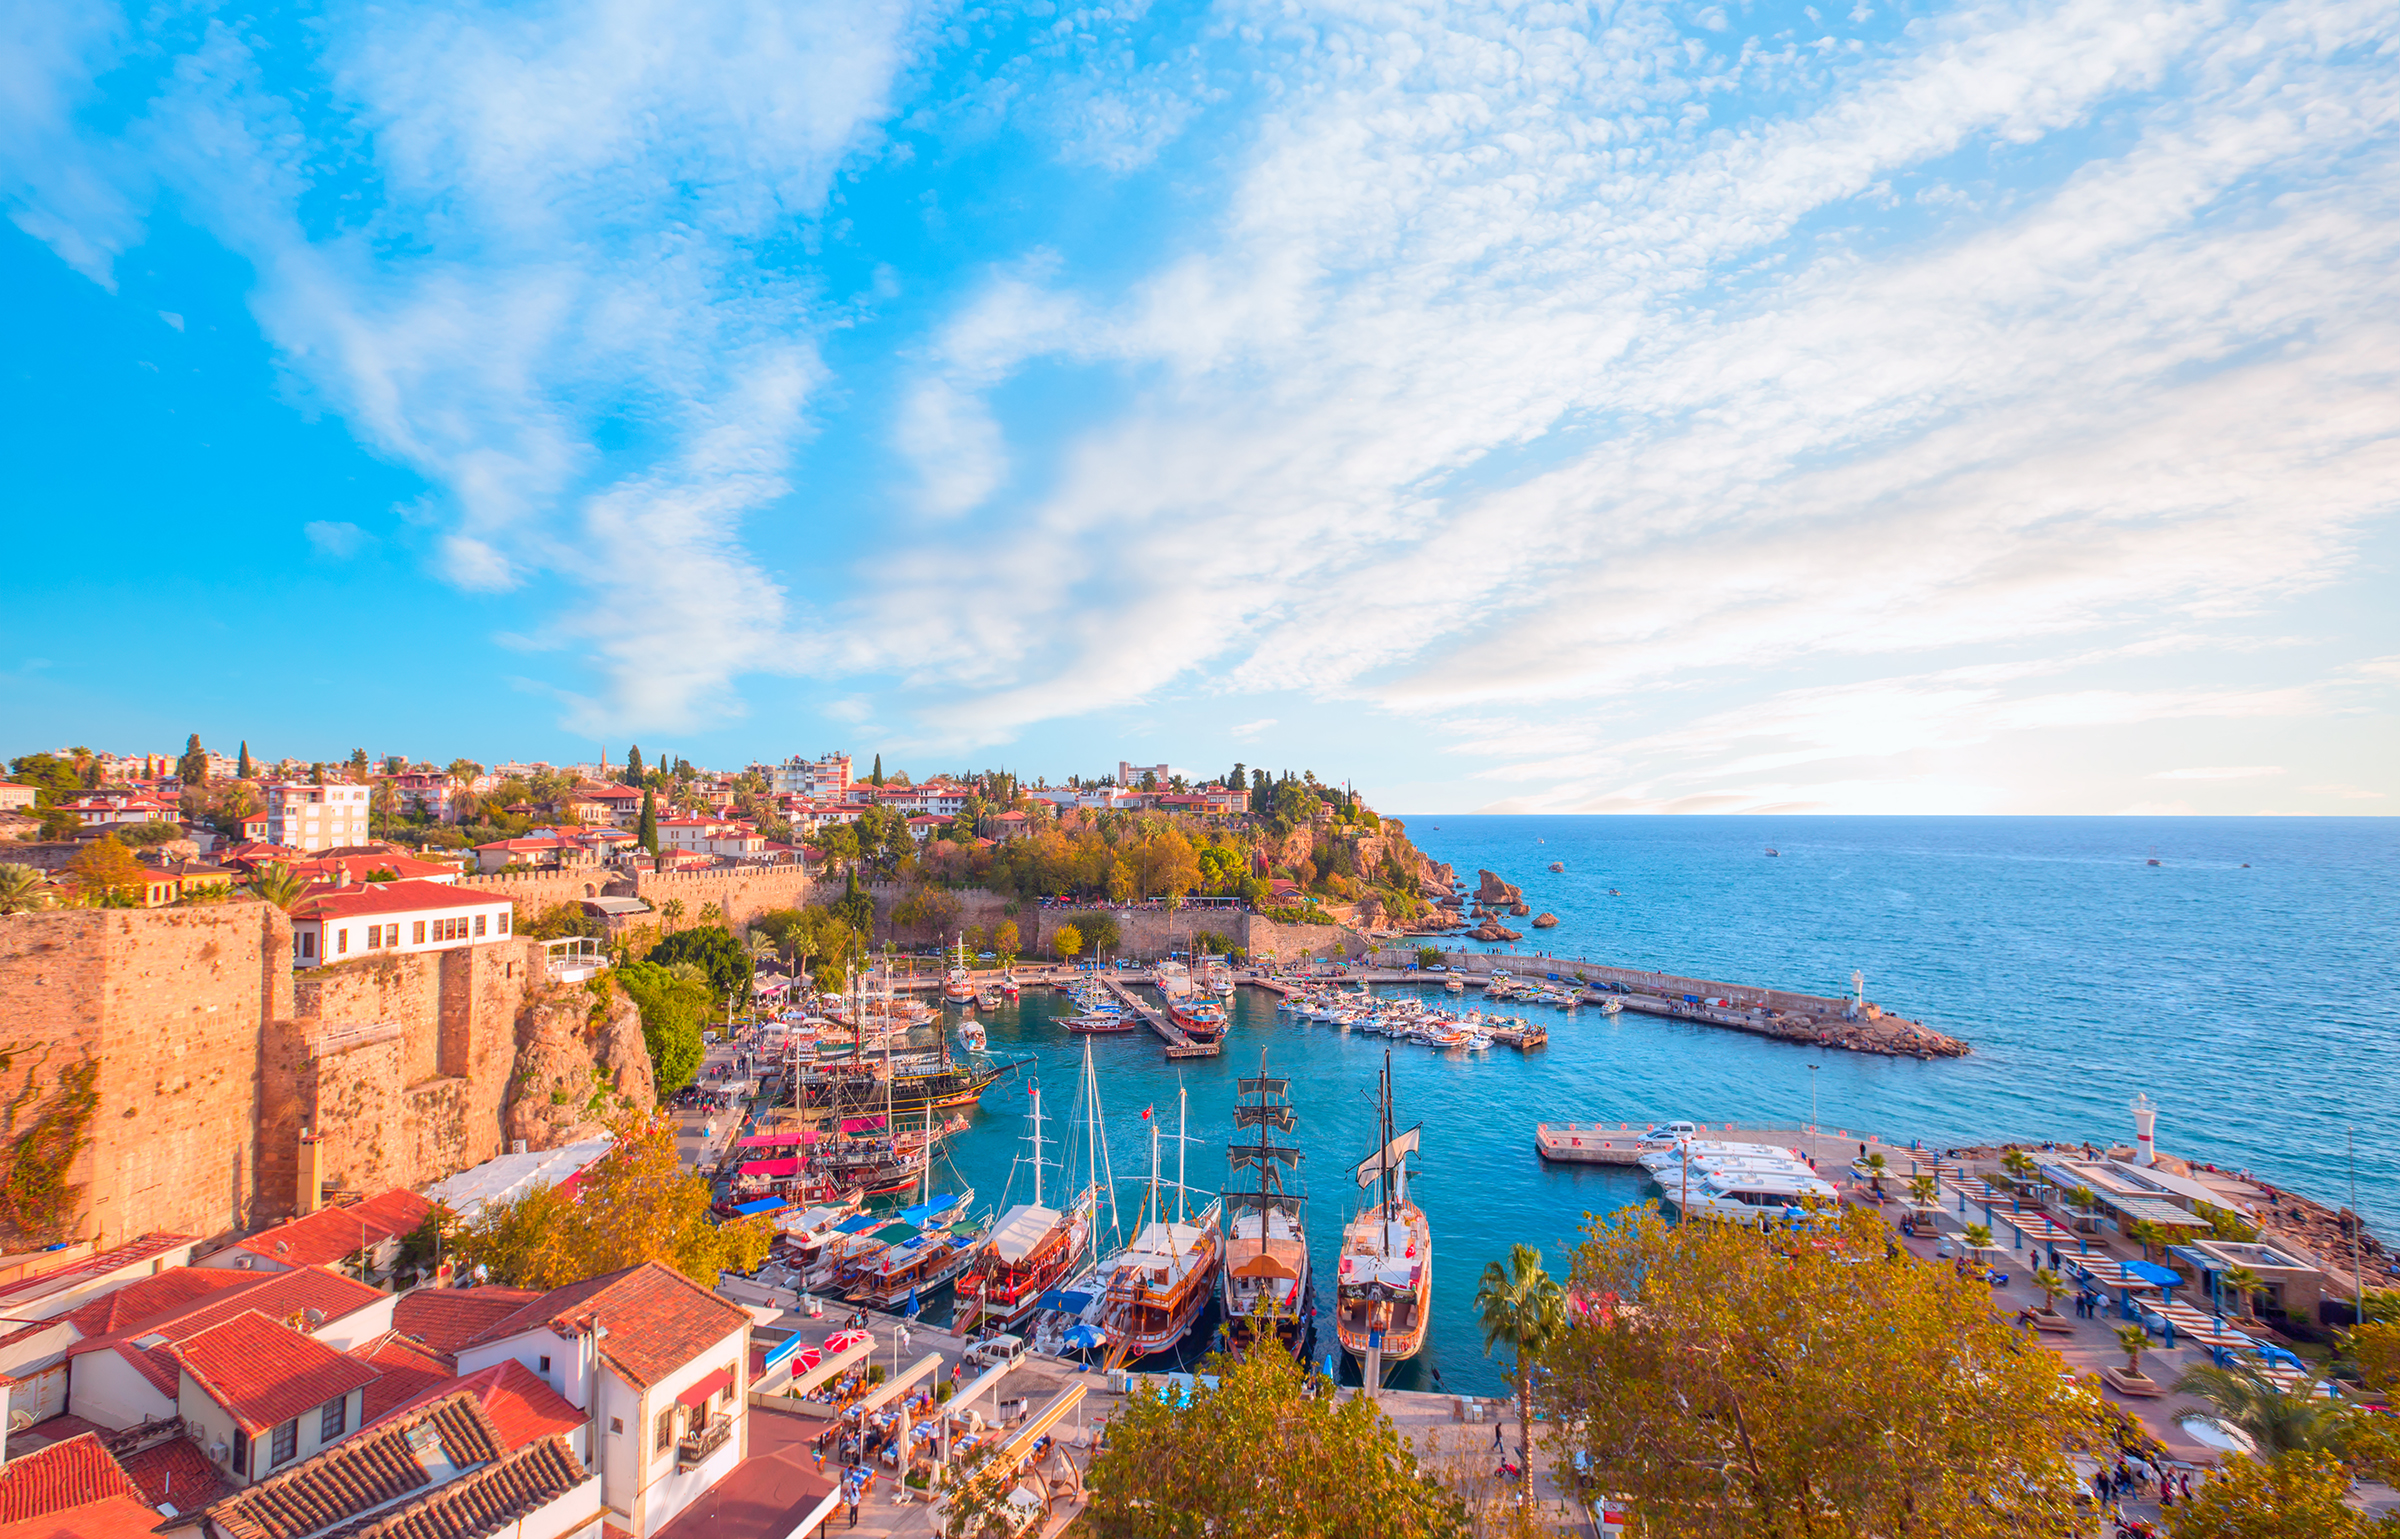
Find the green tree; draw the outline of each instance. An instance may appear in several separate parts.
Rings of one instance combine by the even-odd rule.
[[[626,760],[623,783],[630,787],[638,787],[647,785],[643,756],[638,744],[633,744],[629,748]]]
[[[89,843],[69,861],[67,869],[79,898],[97,906],[129,906],[139,904],[147,889],[148,873],[113,833]]]
[[[2388,1394],[2400,1391],[2400,1319],[2372,1320],[2345,1333],[2343,1344],[2359,1368],[2363,1381],[2369,1386]]]
[[[637,834],[637,845],[655,856],[658,852],[659,835],[654,790],[645,787],[643,791]]]
[[[1149,1388],[1135,1391],[1110,1422],[1105,1446],[1094,1458],[1086,1481],[1091,1496],[1084,1520],[1102,1539],[1297,1539],[1464,1539],[1467,1530],[1464,1506],[1419,1467],[1412,1450],[1372,1398],[1338,1393],[1329,1381],[1307,1375],[1286,1353],[1262,1352],[1207,1362],[1216,1384],[1195,1383],[1188,1404],[1176,1405]]]
[[[255,778],[255,768],[245,740],[241,740],[237,768],[237,778],[245,781]]]
[[[553,1185],[516,1200],[491,1203],[455,1237],[454,1254],[463,1267],[487,1266],[494,1282],[543,1291],[653,1261],[666,1263],[704,1287],[713,1287],[722,1271],[752,1271],[766,1258],[775,1231],[761,1216],[719,1225],[712,1212],[709,1180],[679,1160],[674,1124],[652,1111],[634,1111],[617,1121],[613,1146],[583,1172],[571,1197]]]
[[[177,773],[184,786],[204,786],[208,779],[208,758],[198,733],[189,734],[185,751],[178,762]]]
[[[2058,1271],[2048,1268],[2036,1268],[2031,1279],[2044,1296],[2044,1314],[2056,1316],[2056,1301],[2069,1291],[2069,1286]]]
[[[2087,1392],[2059,1374],[2052,1354],[2025,1348],[1984,1288],[1959,1282],[1948,1270],[1888,1259],[1888,1231],[1875,1213],[1851,1208],[1805,1239],[1716,1223],[1669,1225],[1648,1205],[1589,1224],[1567,1288],[1582,1308],[1542,1350],[1535,1397],[1566,1449],[1582,1454],[1591,1488],[1629,1496],[1643,1532],[1687,1539],[1825,1539],[1862,1533],[2000,1539],[2071,1529],[2079,1486],[2071,1455],[2103,1444]]]
[[[1880,1151],[1875,1151],[1866,1156],[1860,1165],[1868,1176],[1877,1200],[1881,1201],[1883,1194],[1882,1182],[1888,1169],[1888,1158]]]
[[[2244,1320],[2255,1319],[2254,1302],[2256,1294],[2263,1289],[2264,1283],[2259,1274],[2247,1267],[2235,1266],[2223,1273],[2222,1286],[2237,1297]]]
[[[366,749],[355,747],[348,761],[353,781],[363,784],[369,778],[371,761]]]
[[[2238,1456],[2225,1459],[2221,1474],[2196,1488],[2190,1501],[2176,1505],[2168,1521],[2169,1539],[2392,1539],[2400,1534],[2400,1517],[2371,1518],[2348,1504],[2351,1475],[2338,1460],[2323,1454],[2296,1454],[2268,1461]]]
[[[1083,952],[1085,944],[1083,933],[1078,926],[1070,923],[1058,926],[1051,934],[1051,948],[1056,956],[1063,960],[1072,961]]]
[[[870,783],[880,787],[884,784],[883,771],[879,752],[874,756],[872,769],[868,778]]]
[[[2271,1459],[2294,1453],[2345,1454],[2352,1439],[2351,1412],[2335,1402],[2316,1397],[2285,1393],[2264,1377],[2245,1368],[2222,1368],[2205,1365],[2188,1368],[2175,1382],[2174,1390],[2208,1404],[2215,1418],[2240,1430],[2251,1438],[2259,1455]]]
[[[2140,1367],[2141,1358],[2150,1345],[2146,1330],[2138,1324],[2123,1324],[2116,1327],[2114,1333],[2116,1344],[2127,1356],[2127,1373],[2129,1377],[2142,1378]]]
[[[872,896],[859,884],[856,870],[852,869],[847,875],[843,896],[834,904],[834,912],[852,932],[865,941],[872,937],[875,916]]]
[[[13,862],[0,864],[0,915],[28,912],[47,907],[50,900],[46,879],[43,873],[33,866]]]
[[[1096,958],[1120,950],[1122,941],[1120,928],[1114,916],[1104,911],[1094,911],[1078,915],[1076,921],[1082,933],[1087,947]]]
[[[1004,967],[1012,966],[1022,945],[1019,927],[1013,919],[1005,919],[991,927],[990,945]]]
[[[1538,1355],[1567,1322],[1563,1291],[1542,1265],[1539,1249],[1520,1243],[1513,1246],[1507,1268],[1496,1260],[1486,1264],[1475,1299],[1482,1328],[1484,1352],[1488,1357],[1498,1343],[1507,1342],[1513,1357],[1512,1375],[1518,1403],[1521,1467],[1528,1492],[1532,1477],[1530,1437],[1532,1373]]]
[[[747,950],[731,932],[720,924],[701,924],[667,936],[649,952],[645,960],[664,966],[687,961],[703,969],[714,998],[721,1001],[728,995],[747,998],[755,967]]]
[[[1428,969],[1443,965],[1445,954],[1440,948],[1432,946],[1424,946],[1417,949],[1416,959],[1420,967]]]
[[[250,878],[249,889],[253,895],[287,912],[310,891],[310,883],[284,862],[272,862],[256,870]]]
[[[704,975],[697,979],[678,978],[665,966],[646,961],[623,963],[612,975],[636,1005],[652,1061],[656,1091],[662,1099],[695,1080],[705,1052],[703,1029],[716,1003]]]

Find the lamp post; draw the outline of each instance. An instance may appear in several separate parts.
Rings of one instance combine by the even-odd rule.
[[[1814,1063],[1807,1065],[1810,1077],[1811,1105],[1811,1113],[1808,1131],[1812,1137],[1818,1132],[1817,1075],[1820,1065]]]

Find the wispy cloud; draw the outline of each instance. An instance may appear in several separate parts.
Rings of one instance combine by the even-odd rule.
[[[2194,780],[2209,781],[2249,779],[2281,775],[2285,772],[2281,766],[2229,766],[2183,768],[2153,773],[2147,778],[2161,780]]]

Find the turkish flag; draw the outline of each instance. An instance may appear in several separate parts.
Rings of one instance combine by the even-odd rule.
[[[1142,1120],[1150,1120],[1151,1116],[1151,1108],[1146,1106],[1141,1116]]]

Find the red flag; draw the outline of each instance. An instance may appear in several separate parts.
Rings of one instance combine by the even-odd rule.
[[[1142,1120],[1150,1120],[1151,1116],[1151,1108],[1146,1106],[1141,1116]]]

